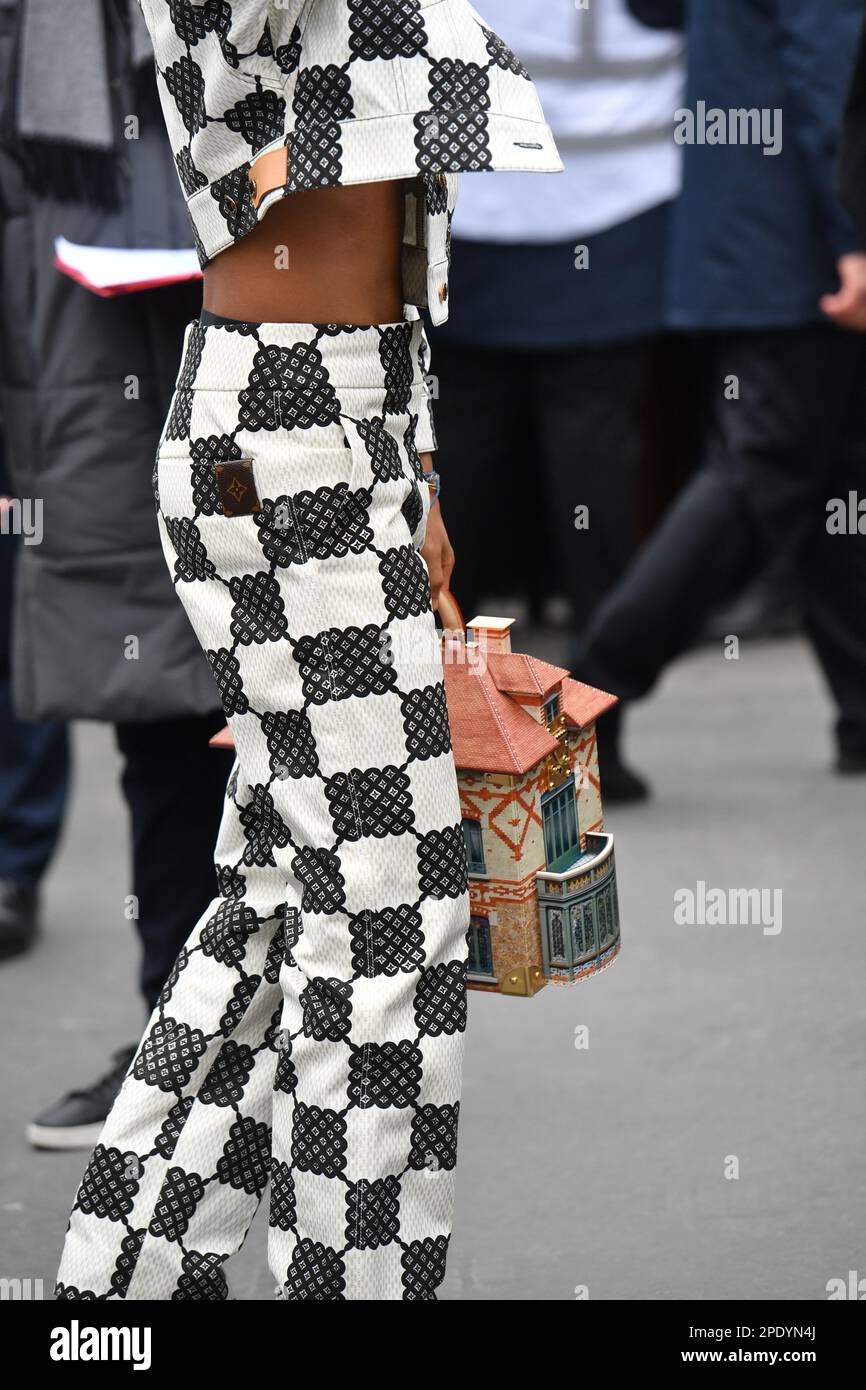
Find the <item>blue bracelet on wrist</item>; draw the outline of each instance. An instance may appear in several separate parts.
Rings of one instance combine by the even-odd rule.
[[[435,470],[424,471],[424,479],[426,483],[432,490],[435,484],[435,492],[432,493],[430,504],[431,509],[439,499],[441,491],[441,478],[439,472]]]

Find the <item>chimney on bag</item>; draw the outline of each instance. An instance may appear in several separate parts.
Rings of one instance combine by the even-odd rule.
[[[488,615],[478,615],[467,624],[467,642],[475,642],[483,651],[511,653],[511,638],[510,631],[515,619]]]

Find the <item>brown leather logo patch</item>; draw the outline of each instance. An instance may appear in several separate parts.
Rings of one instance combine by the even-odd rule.
[[[214,467],[215,475],[224,513],[226,517],[252,514],[261,510],[253,473],[253,459],[241,459],[228,462],[215,463]]]

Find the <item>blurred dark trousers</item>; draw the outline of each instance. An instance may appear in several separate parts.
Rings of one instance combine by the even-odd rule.
[[[132,888],[138,903],[136,924],[142,947],[140,985],[150,1012],[178,953],[216,890],[213,854],[233,755],[208,747],[208,739],[226,723],[221,711],[201,716],[116,726],[117,743],[124,760],[122,785],[132,821]],[[0,538],[0,877],[31,885],[37,884],[48,865],[60,832],[69,783],[68,727],[62,722],[23,722],[15,716],[11,699],[10,626],[15,539],[5,535]]]
[[[630,699],[647,693],[668,662],[689,645],[712,607],[731,597],[772,559],[790,555],[799,579],[804,620],[839,711],[837,730],[840,749],[866,755],[866,535],[827,533],[827,505],[831,498],[866,497],[866,340],[824,325],[790,330],[719,336],[714,363],[714,418],[700,467],[680,493],[617,587],[603,600],[579,646],[572,668],[578,677]],[[724,399],[728,377],[738,380],[739,399]]]
[[[496,350],[435,344],[431,360],[439,396],[434,406],[439,457],[443,475],[443,514],[456,555],[453,590],[469,620],[487,593],[564,593],[572,605],[579,628],[606,591],[619,577],[634,553],[637,538],[638,484],[641,454],[641,412],[650,348],[648,341],[548,351]],[[589,527],[575,526],[575,508],[588,507]]]
[[[125,762],[121,784],[131,814],[133,891],[138,901],[137,927],[142,947],[141,988],[151,1012],[178,954],[217,889],[213,857],[228,777],[233,759],[230,752],[208,748],[208,739],[226,723],[221,711],[201,716],[116,726],[117,743]]]
[[[69,781],[69,759],[66,726],[60,723],[32,723],[19,720],[13,711],[11,691],[11,626],[15,549],[20,542],[11,535],[0,536],[0,878],[35,887],[42,876],[53,853],[61,828]]]

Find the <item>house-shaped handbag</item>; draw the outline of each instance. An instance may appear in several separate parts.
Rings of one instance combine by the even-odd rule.
[[[596,738],[596,720],[616,703],[616,697],[572,679],[565,669],[510,649],[511,619],[484,615],[473,618],[465,627],[449,595],[439,601],[444,621],[453,625],[443,633],[443,667],[469,870],[471,913],[469,987],[515,995],[533,995],[549,981],[567,984],[586,979],[612,963],[621,947],[613,836],[604,829]]]
[[[439,600],[444,679],[468,864],[470,901],[469,988],[518,996],[534,996],[547,982],[570,983],[585,980],[613,962],[621,946],[613,836],[604,828],[595,723],[618,698],[573,679],[565,669],[510,649],[512,619],[481,615],[465,625],[453,596],[442,591]],[[228,727],[210,740],[216,747],[234,746]]]

